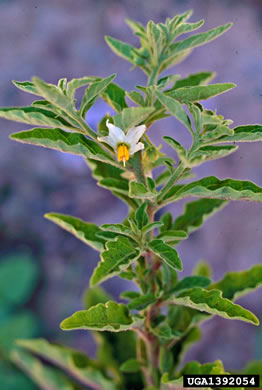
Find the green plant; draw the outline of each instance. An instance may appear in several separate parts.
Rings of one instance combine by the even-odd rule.
[[[228,273],[219,282],[212,282],[208,263],[200,263],[192,275],[179,279],[178,274],[182,269],[182,263],[176,248],[181,241],[187,239],[191,232],[200,228],[204,221],[233,200],[262,201],[262,189],[252,182],[229,179],[221,180],[213,176],[192,181],[192,169],[208,161],[224,157],[236,151],[238,142],[262,140],[262,125],[247,125],[231,128],[232,121],[213,111],[207,110],[201,102],[236,87],[230,83],[208,84],[215,75],[211,72],[194,73],[182,79],[174,73],[159,78],[161,73],[187,57],[194,48],[215,39],[230,28],[231,23],[178,40],[182,34],[192,32],[201,27],[204,22],[188,23],[190,11],[159,24],[150,21],[145,27],[131,20],[126,21],[141,42],[139,48],[106,36],[107,43],[115,53],[143,70],[148,79],[147,85],[128,92],[113,82],[115,74],[106,78],[86,77],[69,81],[61,79],[56,86],[34,77],[31,82],[13,82],[17,87],[42,98],[28,107],[0,108],[0,117],[38,126],[32,129],[11,135],[11,139],[83,156],[86,160],[96,181],[128,205],[130,213],[122,223],[98,226],[71,216],[54,213],[46,214],[46,218],[62,227],[101,253],[101,260],[94,271],[85,298],[85,308],[60,323],[63,330],[87,329],[92,331],[98,344],[97,359],[93,360],[77,351],[42,340],[19,340],[19,345],[24,348],[13,352],[13,360],[25,370],[42,388],[63,389],[80,388],[60,370],[65,370],[83,387],[89,386],[94,389],[171,389],[181,386],[181,379],[184,373],[225,374],[221,360],[206,364],[191,362],[180,368],[181,359],[188,346],[201,338],[199,324],[215,315],[230,319],[236,319],[258,325],[258,318],[252,313],[234,302],[236,298],[260,286],[262,282],[262,265],[257,265],[246,271]],[[161,152],[149,139],[150,127],[154,122],[168,116],[174,116],[192,136],[192,145],[187,149],[174,138],[163,136],[164,141],[176,151],[178,162]],[[116,275],[135,283],[140,291],[124,291],[121,296],[127,303],[117,303],[98,285]],[[102,98],[116,111],[116,115],[103,117],[96,132],[88,124],[88,111],[98,98]],[[155,217],[156,212],[171,203],[190,197],[199,198],[186,204],[183,214],[174,219],[168,211],[158,221]],[[76,105],[75,94],[76,89],[88,85],[80,103]],[[38,355],[59,368],[47,367],[34,355]],[[155,174],[155,168],[162,168],[161,173]],[[127,98],[133,102],[133,106],[127,105]]]

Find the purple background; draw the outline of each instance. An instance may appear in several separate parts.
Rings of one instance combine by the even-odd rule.
[[[195,49],[189,57],[172,71],[183,76],[203,69],[218,72],[214,82],[234,82],[239,86],[231,91],[208,101],[204,105],[233,120],[235,125],[254,123],[262,123],[262,1],[161,0],[101,1],[81,0],[76,1],[48,0],[1,0],[0,5],[0,106],[20,106],[30,104],[35,98],[16,89],[10,80],[29,80],[34,74],[49,82],[56,83],[60,77],[72,78],[87,75],[107,76],[117,72],[116,82],[128,90],[132,90],[136,84],[146,83],[143,73],[136,69],[130,72],[131,65],[113,54],[104,41],[104,35],[110,35],[136,44],[136,40],[123,20],[127,17],[145,23],[150,19],[159,22],[191,8],[195,10],[191,22],[204,18],[206,22],[201,31],[232,21],[234,25],[230,31],[208,45]],[[81,158],[27,145],[22,145],[9,140],[8,133],[26,129],[26,125],[0,120],[0,188],[5,190],[6,196],[0,210],[0,255],[22,251],[29,251],[38,259],[42,277],[36,294],[31,303],[32,307],[43,322],[48,337],[54,340],[76,345],[86,351],[93,352],[93,342],[86,332],[62,333],[58,327],[61,320],[82,307],[82,295],[92,271],[98,260],[98,254],[70,235],[43,218],[43,213],[54,211],[70,214],[98,224],[120,222],[126,214],[127,208],[106,190],[96,186],[85,163]],[[178,248],[184,264],[184,275],[188,275],[199,259],[205,259],[212,265],[215,281],[228,271],[245,269],[262,260],[262,208],[260,203],[232,202]],[[204,340],[196,345],[186,357],[204,362],[222,359],[227,370],[240,369],[253,358],[262,358],[261,347],[259,343],[259,328],[241,322],[214,318],[203,325]],[[206,164],[195,170],[199,177],[216,174],[220,179],[228,177],[251,180],[262,187],[262,156],[260,143],[241,144],[239,150],[232,156]],[[174,118],[168,118],[152,126],[149,134],[153,141],[159,144],[163,135],[169,134],[188,145],[189,139],[182,127]],[[253,312],[261,319],[261,290],[238,301]],[[89,112],[87,118],[89,124],[95,128],[98,122],[109,108],[100,100]],[[116,297],[126,286],[122,280],[115,278],[104,284]],[[182,205],[171,209],[175,215],[181,212]]]

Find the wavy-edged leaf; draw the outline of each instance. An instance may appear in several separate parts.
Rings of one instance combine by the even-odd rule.
[[[186,203],[184,209],[183,215],[179,216],[174,222],[171,229],[178,230],[182,230],[188,233],[190,233],[200,228],[205,221],[207,219],[212,216],[216,212],[222,210],[228,203],[227,201],[218,199],[207,199],[203,198],[205,199],[200,199],[195,201]]]
[[[114,79],[116,76],[116,74],[113,74],[113,75],[95,82],[91,83],[87,89],[86,90],[84,95],[82,99],[80,110],[80,114],[84,119],[86,115],[86,114],[89,109],[94,103],[96,100],[109,85]]]
[[[262,141],[262,125],[258,124],[253,124],[255,125],[246,125],[237,127],[232,130],[234,131],[233,135],[225,135],[210,142],[213,144],[216,143],[239,142],[249,142]]]
[[[39,96],[39,93],[33,82],[29,81],[23,81],[23,82],[12,80],[14,81],[12,81],[15,86],[21,90],[24,90],[22,91],[26,92]]]
[[[114,123],[115,125],[119,127],[123,130],[125,131],[129,128],[135,127],[136,126],[140,124],[144,124],[146,120],[154,110],[154,107],[127,107],[129,108],[124,108],[121,112],[121,113],[113,117]]]
[[[116,389],[115,385],[108,379],[102,373],[88,357],[81,352],[73,349],[67,348],[61,345],[52,344],[43,339],[35,339],[31,340],[18,340],[17,344],[27,350],[56,365],[65,370],[76,379],[85,385],[93,387],[97,387],[112,390]]]
[[[251,312],[245,309],[239,305],[235,304],[228,299],[222,297],[222,292],[216,289],[208,290],[199,287],[195,287],[185,291],[181,293],[176,297],[172,300],[175,304],[187,306],[204,312],[230,319],[236,319],[251,323],[257,325],[259,324],[259,321],[255,315]]]
[[[194,152],[191,154],[190,159],[187,163],[187,167],[193,168],[207,161],[209,161],[217,159],[222,158],[231,154],[237,150],[239,146],[231,145],[224,145],[218,146],[210,145],[208,146],[204,146],[199,148]]]
[[[58,128],[51,129],[39,128],[35,128],[13,134],[9,137],[19,142],[37,145],[67,153],[75,154],[81,156],[85,158],[91,158],[114,166],[118,166],[117,162],[97,143],[93,140],[89,139],[82,134],[66,132]]]
[[[41,389],[46,390],[75,390],[77,389],[76,385],[71,382],[64,373],[57,369],[44,365],[41,361],[25,351],[16,350],[12,352],[12,359],[24,372],[28,374],[31,378]]]
[[[71,114],[73,113],[74,115],[74,108],[73,104],[74,102],[72,98],[64,94],[59,88],[52,84],[49,84],[45,82],[37,77],[33,77],[32,79],[35,86],[40,96],[44,97],[45,99],[66,112]]]
[[[176,250],[170,246],[166,244],[161,240],[159,239],[155,239],[148,244],[149,248],[153,251],[153,253],[160,257],[166,264],[172,268],[177,270],[182,271],[182,264],[180,259]]]
[[[168,201],[181,199],[187,197],[212,198],[216,199],[233,200],[242,200],[255,201],[262,202],[262,188],[251,182],[247,181],[243,181],[231,179],[220,180],[214,176],[210,176],[194,182],[187,184],[174,186],[163,198]]]
[[[176,293],[180,292],[184,290],[190,289],[196,287],[201,287],[205,288],[209,286],[211,282],[209,278],[202,276],[187,276],[189,277],[184,277],[183,279],[178,281],[178,282],[173,289],[172,287],[172,293]]]
[[[215,76],[215,72],[197,72],[199,73],[191,74],[185,78],[177,80],[172,90],[175,90],[179,88],[190,87],[199,85],[207,83],[212,80]]]
[[[35,106],[29,106],[27,107],[16,107],[0,108],[0,118],[28,124],[40,126],[55,127],[59,127],[73,131],[78,130],[63,118],[55,113],[47,109],[40,108]]]
[[[100,303],[94,306],[87,310],[78,311],[71,316],[62,321],[60,325],[63,330],[70,330],[81,329],[101,331],[108,331],[115,332],[131,330],[141,324],[141,320],[139,318],[131,316],[128,309],[124,304],[120,304],[113,301],[110,301],[105,304]]]
[[[103,231],[95,224],[86,222],[78,218],[68,215],[57,213],[48,213],[43,216],[51,221],[55,223],[67,231],[71,233],[76,237],[93,248],[99,251],[103,250],[105,241],[103,238],[96,236],[97,233]]]
[[[156,95],[161,103],[165,106],[168,111],[173,115],[183,124],[191,131],[192,131],[191,123],[189,118],[182,106],[177,100],[159,91],[155,91]]]
[[[206,43],[211,41],[221,35],[229,29],[232,25],[232,23],[228,23],[228,24],[223,25],[210,30],[209,31],[197,34],[178,42],[174,43],[171,48],[173,54],[174,53],[178,53],[185,50],[194,48],[202,45]]]
[[[194,31],[198,29],[204,24],[204,20],[200,20],[200,21],[193,23],[181,23],[175,30],[175,34],[174,32],[175,38],[176,38],[181,35],[187,33]]]
[[[141,183],[134,181],[130,181],[129,184],[129,196],[132,198],[136,198],[144,200],[149,199],[149,200],[156,197],[157,193],[156,192],[152,192],[146,188],[146,186],[142,183]]]
[[[177,100],[181,103],[194,102],[202,100],[205,100],[223,93],[228,91],[237,86],[232,83],[218,83],[216,84],[207,85],[189,86],[185,87],[176,89],[168,92],[168,96],[173,98],[173,99]]]
[[[234,300],[241,296],[246,294],[255,289],[262,286],[262,265],[257,264],[248,270],[235,272],[230,272],[226,274],[220,281],[213,283],[208,287],[211,289],[217,289],[222,291],[222,297],[229,299]]]
[[[119,113],[125,108],[127,108],[127,105],[125,99],[126,92],[121,87],[116,84],[111,82],[107,87],[102,93],[102,97],[115,111]]]
[[[157,236],[157,239],[161,239],[163,241],[167,243],[172,242],[178,240],[184,240],[188,238],[188,234],[185,231],[181,230],[169,230],[162,233]]]
[[[102,282],[118,274],[123,271],[134,261],[138,258],[140,254],[140,250],[136,248],[128,238],[124,237],[118,236],[115,241],[110,241],[106,243],[106,250],[101,253],[102,260],[98,264],[93,273],[90,281],[90,285],[93,286]]]

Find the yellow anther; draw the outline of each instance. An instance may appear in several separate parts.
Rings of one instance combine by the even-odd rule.
[[[125,163],[129,160],[129,151],[127,146],[123,144],[119,144],[121,145],[118,145],[117,149],[118,157],[118,161],[121,162],[122,162],[122,160],[125,167]]]

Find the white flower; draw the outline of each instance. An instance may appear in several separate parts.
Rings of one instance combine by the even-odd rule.
[[[129,160],[129,156],[132,155],[138,151],[144,149],[144,144],[139,141],[142,136],[146,130],[146,126],[142,125],[135,127],[129,129],[126,135],[123,130],[116,126],[112,124],[107,119],[106,124],[109,130],[109,135],[104,137],[98,137],[98,141],[107,143],[114,149],[117,154],[118,159],[119,163],[123,161],[124,167],[127,160]]]

